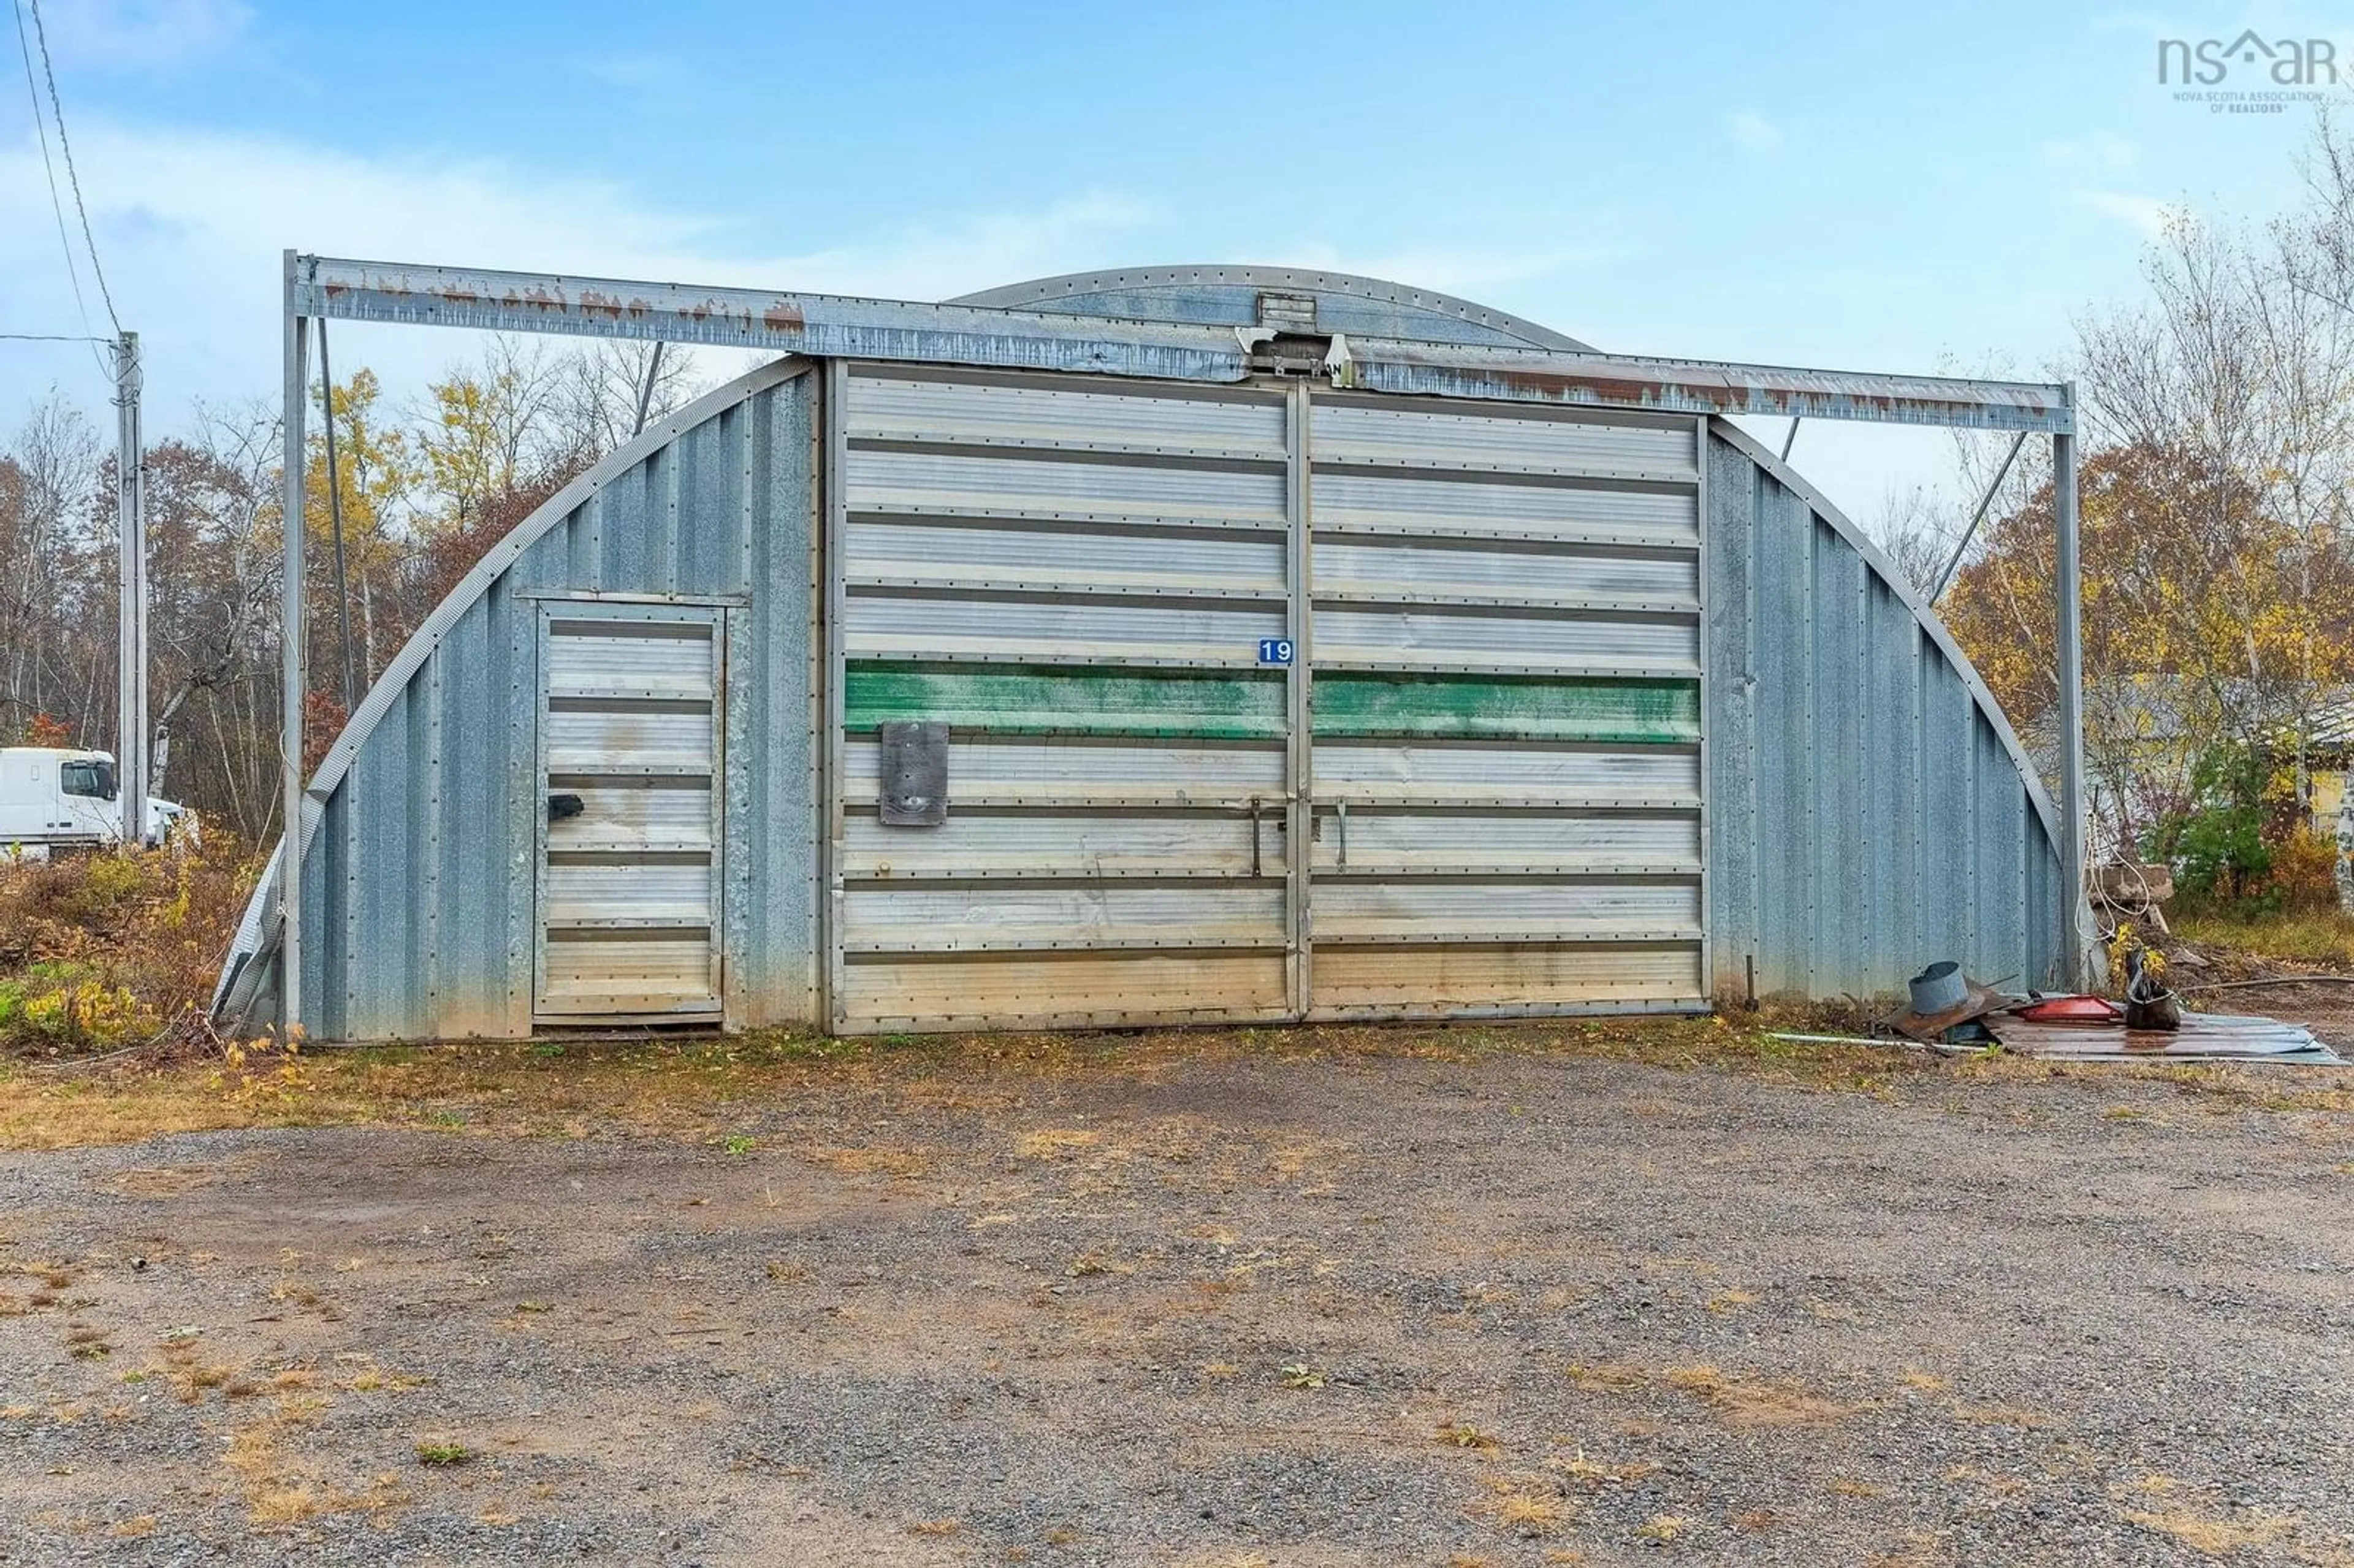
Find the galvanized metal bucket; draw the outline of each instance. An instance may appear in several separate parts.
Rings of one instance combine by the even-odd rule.
[[[1940,960],[1930,965],[1908,982],[1913,1011],[1922,1016],[1933,1016],[1961,1006],[1967,1001],[1967,985],[1956,961]]]

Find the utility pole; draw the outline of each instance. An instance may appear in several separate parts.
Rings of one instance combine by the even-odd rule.
[[[148,813],[148,587],[143,503],[143,445],[141,411],[143,375],[136,333],[121,332],[114,348],[118,417],[117,511],[119,539],[119,667],[116,771],[122,816],[121,848],[127,853],[144,845]]]
[[[302,1023],[303,990],[302,886],[304,710],[308,681],[304,641],[305,537],[303,416],[307,393],[306,356],[308,320],[296,312],[297,260],[291,249],[284,253],[284,372],[282,499],[283,578],[281,609],[282,689],[281,742],[282,824],[279,867],[283,928],[281,948],[281,1041],[294,1039]]]

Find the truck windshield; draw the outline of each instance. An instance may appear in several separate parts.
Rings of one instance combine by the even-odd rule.
[[[64,794],[107,800],[118,798],[114,767],[111,762],[84,760],[64,762],[59,765],[59,788]]]

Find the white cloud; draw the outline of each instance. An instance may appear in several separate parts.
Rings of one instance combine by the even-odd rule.
[[[815,228],[747,244],[733,218],[658,208],[610,182],[550,175],[494,161],[419,156],[367,157],[275,141],[175,130],[135,130],[101,122],[76,130],[75,146],[101,252],[124,325],[143,332],[158,430],[178,427],[186,398],[235,399],[271,392],[279,382],[281,249],[287,245],[327,255],[928,299],[1118,260],[1113,249],[1153,214],[1144,204],[1115,193],[1083,194],[1029,213],[981,214],[852,238]],[[0,149],[0,332],[78,331],[38,151],[29,135]],[[394,386],[414,383],[470,351],[457,334],[353,325],[337,329],[337,368],[366,359]],[[0,424],[51,377],[87,379],[88,354],[0,354]]]
[[[2110,131],[2097,130],[2081,136],[2047,142],[2039,150],[2043,160],[2053,166],[2082,174],[2094,175],[2132,168],[2139,159],[2139,145],[2131,140]]]
[[[1728,114],[1726,121],[1727,129],[1734,142],[1745,153],[1756,157],[1770,158],[1778,156],[1786,145],[1787,136],[1781,127],[1760,113],[1745,111]]]
[[[2083,207],[2131,226],[2150,240],[2163,237],[2169,226],[2182,218],[2188,210],[2179,204],[2135,194],[2094,190],[2075,192],[2074,200]]]

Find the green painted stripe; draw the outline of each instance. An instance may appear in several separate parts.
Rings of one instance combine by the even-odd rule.
[[[1599,679],[1319,673],[1312,686],[1313,733],[1320,736],[1436,736],[1546,739],[1635,743],[1696,742],[1700,733],[1699,683],[1674,679]]]
[[[868,732],[884,721],[938,720],[956,728],[1010,734],[1072,734],[1158,736],[1221,739],[1280,739],[1286,733],[1286,684],[1280,670],[1262,675],[1203,671],[1080,668],[1013,665],[958,665],[851,662],[845,671],[845,728]]]

